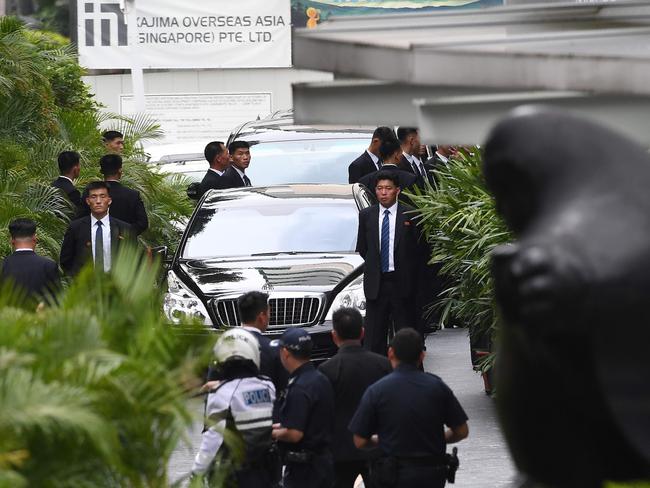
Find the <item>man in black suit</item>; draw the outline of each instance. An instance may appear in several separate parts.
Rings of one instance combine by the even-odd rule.
[[[9,230],[11,237],[11,242],[14,252],[5,258],[0,268],[0,277],[3,282],[11,281],[19,288],[26,292],[28,296],[39,300],[54,295],[60,288],[60,279],[58,267],[54,261],[48,258],[37,255],[35,249],[37,241],[36,230],[36,223],[30,219],[20,218],[9,223]]]
[[[367,302],[365,347],[374,352],[386,355],[388,331],[392,320],[395,330],[414,326],[414,286],[423,255],[417,223],[405,212],[411,209],[398,201],[400,191],[399,180],[395,172],[382,170],[377,176],[377,183],[375,191],[379,203],[359,211],[359,225],[356,250],[365,260],[364,273],[364,291]]]
[[[383,162],[381,169],[373,172],[362,177],[358,182],[365,186],[374,193],[377,182],[377,176],[384,171],[390,170],[398,177],[400,189],[412,190],[417,184],[416,178],[414,174],[399,169],[397,164],[402,154],[399,141],[395,138],[388,138],[382,142],[379,148],[379,153]]]
[[[431,174],[429,175],[423,163],[419,157],[421,144],[418,129],[413,127],[399,127],[397,130],[397,136],[402,147],[402,154],[398,166],[403,170],[411,173],[415,175],[417,180],[417,185],[423,189],[426,181],[433,182]]]
[[[123,170],[123,162],[121,156],[114,154],[108,154],[101,157],[100,162],[100,169],[109,188],[112,201],[110,210],[111,216],[129,224],[132,228],[132,232],[137,236],[144,232],[148,227],[149,223],[144,204],[138,191],[132,189],[125,186],[120,182]],[[87,202],[87,187],[82,196],[82,200],[86,203],[82,215],[90,215],[90,209]]]
[[[338,353],[329,360],[320,365],[319,370],[331,381],[335,395],[335,426],[333,444],[336,448],[334,453],[335,488],[353,488],[357,476],[362,475],[365,486],[371,486],[368,476],[368,465],[369,453],[359,450],[354,446],[351,433],[348,429],[348,425],[360,403],[361,398],[368,387],[392,371],[391,365],[387,357],[365,350],[361,344],[364,333],[362,315],[354,308],[340,308],[333,313],[333,325],[332,338],[338,349]]]
[[[373,133],[371,142],[367,150],[351,163],[348,168],[349,177],[348,179],[350,184],[359,182],[360,178],[366,175],[374,172],[380,169],[381,163],[379,149],[383,141],[396,138],[394,132],[390,127],[377,127]]]
[[[230,164],[230,154],[224,143],[220,141],[212,141],[205,146],[204,155],[209,164],[209,168],[199,186],[198,197],[200,198],[207,190],[219,188],[219,180]]]
[[[86,198],[86,202],[90,209],[90,215],[75,220],[70,223],[64,237],[60,254],[60,265],[66,274],[73,276],[79,272],[86,262],[90,261],[94,263],[95,268],[108,272],[121,244],[129,239],[132,235],[132,227],[127,223],[109,215],[109,207],[112,201],[108,184],[103,181],[96,181],[90,183],[87,187],[88,196]]]
[[[243,187],[248,186],[252,186],[249,177],[244,173],[250,164],[251,158],[249,142],[243,141],[234,141],[229,145],[228,149],[231,159],[231,164],[225,171],[219,180],[218,187],[222,189]]]
[[[75,186],[73,181],[79,176],[80,170],[80,156],[77,152],[71,151],[62,151],[58,157],[59,177],[53,181],[51,185],[62,190],[75,207],[76,211],[79,211],[81,204],[81,195],[79,191]]]

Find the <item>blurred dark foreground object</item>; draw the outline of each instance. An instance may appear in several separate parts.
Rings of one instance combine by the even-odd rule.
[[[497,247],[492,255],[496,295],[503,319],[497,374],[499,412],[507,441],[518,468],[532,478],[553,487],[601,487],[603,480],[650,480],[650,159],[645,149],[608,129],[558,111],[522,109],[495,126],[484,149],[484,175],[495,198],[497,209],[518,239],[514,244]]]

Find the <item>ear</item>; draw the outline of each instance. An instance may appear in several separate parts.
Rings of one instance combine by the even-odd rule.
[[[394,351],[395,350],[391,347],[389,347],[387,356],[388,358],[391,362],[395,360],[396,359]]]
[[[423,361],[425,357],[426,353],[426,351],[422,351],[419,358],[418,364],[423,364]]]
[[[363,340],[365,336],[365,329],[363,326],[361,329],[361,333],[359,339],[359,340]]]

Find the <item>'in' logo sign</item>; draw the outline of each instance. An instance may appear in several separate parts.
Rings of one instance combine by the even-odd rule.
[[[101,46],[112,46],[110,45],[125,46],[128,44],[127,39],[127,27],[122,10],[120,8],[119,3],[101,2],[85,2],[85,9],[86,16],[85,25],[85,46],[95,46],[95,30],[96,22],[100,21],[101,37]]]

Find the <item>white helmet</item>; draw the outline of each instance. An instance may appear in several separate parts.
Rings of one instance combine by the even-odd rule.
[[[259,343],[256,337],[251,333],[245,330],[240,327],[236,327],[225,332],[220,336],[213,349],[216,360],[220,364],[232,359],[240,359],[251,360],[259,369],[260,363],[260,358]]]

